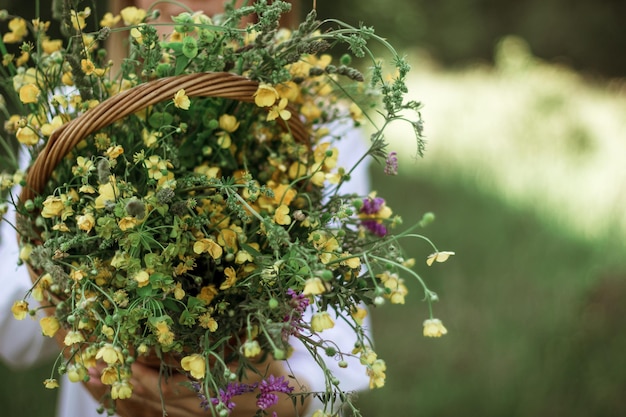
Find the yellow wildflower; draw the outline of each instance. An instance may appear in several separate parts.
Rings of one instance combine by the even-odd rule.
[[[280,118],[283,120],[288,120],[291,116],[291,112],[285,109],[288,103],[287,98],[281,98],[277,104],[272,105],[270,110],[268,113],[266,120],[271,121]]]
[[[119,374],[115,366],[107,366],[101,371],[100,380],[103,384],[107,385],[111,385],[117,381],[119,380]]]
[[[60,324],[56,317],[50,316],[46,316],[41,318],[39,322],[43,334],[48,337],[53,337],[60,328]]]
[[[160,320],[154,325],[157,338],[158,342],[163,346],[167,346],[171,345],[174,341],[174,335],[170,329],[168,323],[164,320]]]
[[[367,367],[367,373],[370,378],[370,381],[369,385],[370,389],[376,388],[380,388],[384,386],[386,376],[385,372],[386,370],[386,366],[385,362],[381,359],[376,359],[373,364]]]
[[[93,214],[91,213],[86,213],[86,214],[78,216],[76,219],[77,224],[80,230],[82,230],[88,233],[92,230],[95,225],[95,218]]]
[[[193,378],[200,379],[204,378],[206,370],[206,363],[205,358],[198,354],[191,354],[193,355],[186,356],[181,359],[181,367],[186,371],[190,373]]]
[[[123,363],[124,359],[121,348],[112,344],[108,343],[99,349],[95,357],[97,359],[101,359],[105,362],[110,365],[117,363]]]
[[[222,114],[219,119],[219,127],[226,132],[232,133],[233,132],[237,130],[240,124],[238,120],[237,120],[235,116],[227,114]]]
[[[424,321],[423,325],[424,327],[423,331],[423,335],[427,337],[440,337],[443,335],[447,334],[447,330],[444,326],[441,320],[432,318]]]
[[[103,27],[112,27],[118,24],[121,19],[121,15],[114,15],[110,12],[106,12],[100,22],[100,26]]]
[[[82,11],[78,11],[72,10],[71,15],[71,19],[73,27],[77,30],[83,30],[86,26],[86,19],[91,15],[91,10],[88,6]]]
[[[87,370],[83,365],[79,364],[70,364],[67,368],[67,375],[70,382],[83,382],[88,373]]]
[[[30,126],[24,126],[26,127],[21,127],[17,130],[16,135],[19,142],[25,145],[31,146],[36,145],[39,141],[39,137],[36,131]]]
[[[28,304],[27,302],[23,300],[19,300],[19,301],[14,302],[11,308],[11,311],[15,319],[19,320],[23,320],[26,316],[28,314],[29,308]]]
[[[72,86],[74,85],[72,73],[68,71],[68,72],[63,73],[61,80],[64,85],[68,86]]]
[[[62,216],[61,215],[65,207],[65,206],[60,196],[48,196],[43,203],[43,208],[41,212],[41,216],[45,218],[50,218]]]
[[[3,35],[3,43],[16,43],[21,42],[28,33],[26,24],[26,20],[20,17],[16,17],[9,21],[8,27],[10,31]]]
[[[447,251],[442,251],[440,252],[436,252],[428,256],[426,262],[428,266],[431,266],[435,261],[438,262],[444,262],[451,256],[455,254],[455,252]]]
[[[275,88],[268,84],[260,83],[254,95],[255,103],[258,107],[270,107],[280,98],[278,93]]]
[[[219,288],[221,290],[225,290],[231,287],[235,284],[236,280],[236,273],[234,269],[234,268],[230,267],[225,268],[224,270],[224,274],[226,278],[222,283]]]
[[[257,356],[261,353],[261,348],[257,340],[247,340],[242,347],[243,349],[244,356],[248,358],[253,358]]]
[[[194,243],[193,250],[195,254],[201,254],[206,252],[210,254],[213,259],[217,259],[221,257],[223,253],[222,247],[213,240],[207,238],[203,238],[198,240]]]
[[[23,86],[19,89],[19,97],[21,102],[25,104],[33,103],[37,103],[41,91],[36,85],[31,83]]]
[[[124,217],[118,221],[118,226],[120,230],[125,231],[134,228],[139,222],[139,220],[135,217],[131,216],[127,216],[125,217]]]
[[[99,195],[95,201],[94,207],[97,209],[102,209],[106,207],[107,203],[114,202],[116,199],[119,192],[117,188],[117,184],[115,182],[115,178],[111,175],[110,181],[105,184],[101,184],[98,189]]]
[[[66,346],[70,346],[74,344],[78,344],[83,342],[86,340],[81,332],[72,330],[73,331],[68,331],[64,339],[64,345]]]
[[[133,279],[137,282],[139,287],[143,287],[149,284],[149,280],[150,276],[145,270],[142,270],[133,276]]]
[[[215,332],[218,328],[218,322],[208,313],[206,313],[201,315],[198,319],[200,326],[207,329],[211,332]]]
[[[321,332],[327,329],[334,328],[334,322],[329,313],[325,311],[322,312],[318,312],[314,314],[311,319],[311,329],[315,332]]]
[[[326,291],[326,287],[321,279],[317,277],[314,277],[309,279],[305,282],[305,286],[303,291],[303,295],[318,295],[323,293]]]
[[[199,299],[203,300],[206,304],[210,304],[211,302],[217,294],[218,292],[215,286],[216,285],[211,284],[207,286],[205,286],[201,289],[200,294],[196,297]]]
[[[367,317],[368,313],[366,309],[361,307],[354,307],[351,311],[351,315],[354,320],[360,325],[362,325],[364,319]]]
[[[45,379],[43,383],[46,389],[54,389],[59,387],[58,381],[57,380],[52,378],[47,378],[49,379]]]
[[[283,204],[276,209],[276,210],[274,214],[274,222],[280,225],[288,225],[291,223],[291,219],[289,215],[288,216],[289,211],[289,207],[287,205]]]
[[[184,298],[185,294],[185,292],[183,288],[182,289],[182,284],[179,282],[177,282],[174,291],[174,295],[175,299],[180,300]]]
[[[146,16],[146,11],[133,6],[124,8],[120,11],[120,15],[123,21],[125,26],[137,25],[142,22]]]
[[[180,108],[184,110],[188,110],[190,106],[190,101],[188,97],[185,93],[185,89],[179,89],[175,95],[173,100],[174,102],[175,107]]]
[[[15,61],[16,66],[20,67],[26,64],[30,58],[30,54],[26,52],[22,52],[21,54]]]
[[[129,381],[125,380],[123,381],[117,381],[112,384],[111,391],[111,397],[113,400],[118,399],[127,399],[131,397],[133,386]]]
[[[26,244],[20,248],[19,259],[27,263],[30,259],[30,255],[31,255],[34,248],[31,244]]]

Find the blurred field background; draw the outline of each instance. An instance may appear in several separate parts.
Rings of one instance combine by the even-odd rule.
[[[381,166],[372,166],[373,185],[408,225],[419,220],[425,211],[433,211],[438,219],[424,231],[441,249],[457,252],[448,262],[427,267],[423,260],[430,252],[425,243],[405,241],[406,252],[418,258],[416,269],[441,297],[434,310],[450,333],[441,339],[424,339],[421,322],[429,315],[417,282],[407,281],[410,293],[404,306],[387,305],[372,311],[378,354],[388,362],[387,382],[384,388],[359,395],[364,417],[413,416],[549,417],[626,416],[626,324],[626,262],[624,238],[626,231],[626,30],[626,4],[620,1],[562,0],[438,0],[397,0],[391,4],[372,0],[317,1],[320,15],[337,17],[357,24],[361,20],[407,52],[414,69],[410,81],[410,97],[422,102],[428,148],[424,159],[416,158],[412,134],[398,124],[387,139],[401,156],[399,176],[383,176]],[[28,372],[16,372],[0,367],[0,404],[4,415],[53,416],[54,394],[40,386],[49,371],[48,365]]]

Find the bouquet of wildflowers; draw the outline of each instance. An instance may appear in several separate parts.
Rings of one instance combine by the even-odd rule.
[[[336,146],[346,129],[367,123],[372,131],[369,149],[362,157],[384,160],[386,174],[397,173],[396,154],[387,152],[383,129],[394,120],[405,120],[416,134],[419,153],[423,146],[418,103],[403,101],[408,65],[369,27],[353,27],[337,21],[319,22],[313,10],[295,31],[279,29],[279,19],[289,8],[288,2],[259,0],[253,6],[228,7],[223,15],[211,17],[192,11],[174,17],[168,37],[160,37],[148,11],[127,7],[118,17],[108,13],[100,19],[101,29],[90,33],[84,30],[92,10],[67,0],[63,4],[62,41],[47,36],[49,22],[25,20],[2,12],[10,31],[2,35],[3,79],[7,96],[15,98],[16,114],[7,114],[6,134],[15,136],[30,155],[28,169],[3,170],[0,185],[8,193],[5,203],[16,206],[21,261],[29,264],[33,277],[32,295],[51,313],[40,321],[44,336],[63,334],[63,352],[54,370],[77,382],[88,378],[88,368],[103,361],[102,382],[110,386],[109,399],[123,399],[132,396],[131,363],[153,357],[165,372],[185,372],[205,407],[220,415],[229,415],[232,395],[257,389],[259,416],[275,401],[267,387],[296,396],[319,395],[332,411],[334,402],[347,404],[358,415],[349,395],[330,371],[326,372],[327,392],[292,392],[294,382],[267,377],[261,384],[245,385],[242,378],[260,357],[289,358],[292,337],[298,338],[323,370],[328,362],[358,356],[372,387],[382,387],[385,377],[385,362],[377,356],[361,324],[367,307],[389,302],[401,305],[407,292],[402,276],[413,276],[422,283],[429,308],[438,296],[427,288],[401,250],[399,240],[410,236],[424,239],[434,250],[426,262],[443,261],[452,253],[438,251],[430,241],[414,231],[432,220],[431,213],[403,232],[396,232],[402,222],[376,193],[357,195],[344,191],[355,167],[339,166]],[[103,43],[113,30],[128,33],[129,56],[121,63],[108,62]],[[354,350],[340,351],[323,334],[336,320],[345,320],[353,330]],[[396,73],[388,77],[368,45],[371,41],[382,43],[391,55]],[[423,328],[426,336],[439,336],[447,331],[431,313]],[[17,299],[12,311],[18,319],[35,313],[26,301]],[[337,62],[325,52],[336,44],[345,44],[347,52]],[[352,65],[353,61],[371,58],[367,76]],[[6,44],[21,44],[18,54],[8,53]],[[23,186],[20,196],[9,193],[16,184]],[[258,16],[254,23],[242,24],[250,15]],[[45,385],[56,386],[54,374]]]

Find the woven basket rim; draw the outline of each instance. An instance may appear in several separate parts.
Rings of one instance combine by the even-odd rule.
[[[143,83],[114,95],[72,120],[58,128],[53,132],[27,173],[25,185],[20,196],[20,201],[24,202],[41,193],[57,165],[83,138],[129,115],[146,108],[151,105],[171,99],[182,88],[188,97],[216,97],[237,100],[244,102],[253,102],[259,83],[237,74],[225,72],[204,72],[159,78]],[[286,121],[277,118],[278,123],[291,132],[295,140],[310,145],[310,136],[301,119],[294,115]],[[289,108],[293,114],[293,108]]]

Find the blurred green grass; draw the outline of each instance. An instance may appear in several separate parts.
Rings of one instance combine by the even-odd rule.
[[[384,388],[362,394],[359,403],[366,417],[401,416],[538,416],[559,415],[580,416],[599,415],[600,397],[620,394],[626,382],[625,372],[602,373],[612,367],[617,347],[604,343],[614,337],[611,333],[580,334],[580,324],[588,303],[588,294],[607,277],[626,277],[626,260],[619,258],[624,248],[611,241],[584,241],[531,212],[513,206],[464,182],[448,183],[421,176],[385,177],[375,176],[375,189],[384,190],[390,205],[409,224],[419,220],[425,211],[433,210],[438,218],[425,232],[440,249],[454,250],[457,254],[446,262],[429,267],[422,261],[415,267],[440,295],[441,301],[435,305],[435,316],[443,320],[450,333],[441,339],[426,339],[421,335],[422,323],[428,313],[417,283],[410,283],[406,306],[387,305],[372,312],[378,353],[388,363],[387,382]],[[577,369],[595,360],[597,367],[589,370],[594,383],[576,380]],[[428,248],[420,242],[403,242],[408,255],[428,254]],[[572,344],[591,343],[596,351],[575,350]],[[626,410],[623,399],[618,409],[606,415],[622,415]],[[618,326],[620,317],[600,317]],[[626,348],[626,340],[622,338],[620,348]]]

